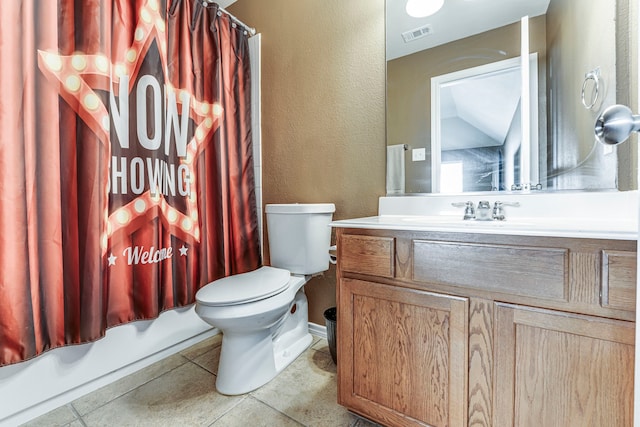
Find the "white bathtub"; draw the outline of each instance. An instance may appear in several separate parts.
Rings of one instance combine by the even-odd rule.
[[[213,329],[199,318],[192,307],[175,309],[163,313],[155,320],[133,322],[109,329],[105,337],[92,343],[60,348],[49,351],[31,360],[0,368],[0,426],[15,426],[48,412],[75,399],[192,345],[217,333],[217,329]]]

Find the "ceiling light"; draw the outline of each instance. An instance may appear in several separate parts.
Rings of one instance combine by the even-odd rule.
[[[408,0],[406,6],[406,11],[408,14],[410,16],[418,18],[426,17],[434,14],[440,10],[444,3],[444,0]]]

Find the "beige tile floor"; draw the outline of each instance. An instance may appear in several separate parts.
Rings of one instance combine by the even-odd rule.
[[[314,337],[312,346],[273,380],[256,391],[240,396],[225,396],[216,392],[215,382],[221,339],[219,335],[202,342],[78,399],[24,425],[29,427],[42,426],[96,427],[101,426],[211,426],[220,427],[231,426],[272,427],[307,426],[330,427],[336,426],[353,427],[372,427],[377,425],[353,415],[336,403],[336,367],[331,359],[326,339]]]

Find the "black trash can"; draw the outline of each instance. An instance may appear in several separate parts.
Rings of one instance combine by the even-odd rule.
[[[334,363],[337,364],[336,343],[336,334],[337,312],[337,307],[332,307],[324,311],[324,315],[326,326],[328,343],[331,356]]]

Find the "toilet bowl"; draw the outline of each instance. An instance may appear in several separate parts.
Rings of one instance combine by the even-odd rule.
[[[312,338],[308,330],[308,305],[303,286],[315,274],[327,270],[329,262],[330,230],[329,225],[335,208],[333,204],[266,205],[267,225],[272,266],[265,266],[253,271],[223,278],[210,283],[199,290],[196,295],[196,313],[205,321],[221,330],[223,335],[216,385],[220,393],[230,395],[244,394],[260,387],[272,379],[292,362],[311,344]]]

